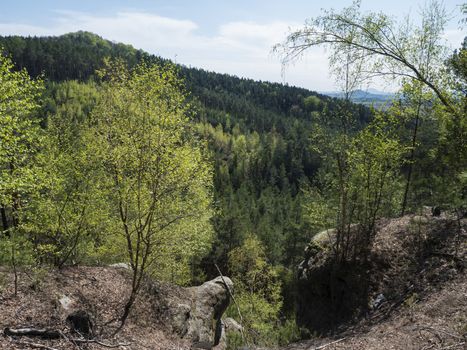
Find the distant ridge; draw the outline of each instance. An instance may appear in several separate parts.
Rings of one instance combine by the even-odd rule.
[[[353,91],[351,98],[352,102],[362,104],[368,106],[380,107],[386,105],[390,104],[391,100],[394,98],[395,94],[374,89],[371,88],[365,91],[360,89]],[[343,98],[345,95],[341,92],[320,92],[324,95],[335,98]]]

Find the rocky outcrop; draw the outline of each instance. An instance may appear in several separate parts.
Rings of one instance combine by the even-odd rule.
[[[233,283],[229,278],[223,277],[217,277],[216,279],[209,281],[198,287],[191,288],[190,290],[193,298],[191,316],[188,321],[188,330],[187,335],[200,341],[212,341],[212,345],[218,345],[221,339],[223,330],[221,317],[227,308],[230,302],[230,294],[233,289]]]
[[[352,323],[364,315],[381,310],[393,310],[407,298],[410,302],[412,296],[420,296],[455,278],[465,267],[465,246],[461,243],[467,228],[467,221],[449,213],[433,214],[430,208],[425,208],[422,215],[407,215],[403,217],[379,220],[376,227],[377,231],[366,259],[350,259],[345,262],[335,262],[332,246],[336,235],[334,230],[328,230],[318,233],[310,242],[304,251],[304,260],[298,265],[297,300],[297,322],[299,326],[317,332],[326,333]]]
[[[218,277],[199,286],[187,288],[179,288],[175,290],[172,285],[170,291],[165,289],[163,284],[152,285],[152,292],[157,294],[159,302],[156,311],[161,319],[170,326],[173,332],[177,333],[180,337],[190,339],[193,344],[193,349],[214,349],[218,350],[225,349],[225,329],[222,323],[221,318],[230,303],[230,298],[233,291],[233,282],[227,277]]]

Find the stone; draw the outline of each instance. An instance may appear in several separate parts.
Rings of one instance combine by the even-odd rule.
[[[188,304],[180,303],[178,304],[172,304],[169,308],[171,315],[170,317],[172,325],[172,328],[179,336],[183,337],[187,334],[188,330],[188,321],[190,317],[191,308]]]
[[[372,307],[373,311],[374,310],[378,309],[386,300],[385,295],[381,293],[377,295],[377,296],[372,303],[371,307]]]
[[[150,287],[151,293],[157,294],[160,301],[155,310],[163,321],[168,323],[172,330],[181,337],[192,341],[192,349],[203,349],[222,350],[226,349],[226,341],[225,328],[221,320],[222,316],[230,303],[231,293],[233,293],[233,282],[227,277],[220,277],[220,276],[199,286],[184,288],[180,287],[175,289],[173,287],[166,289],[163,284],[154,282]]]
[[[229,317],[223,320],[224,325],[226,332],[233,332],[240,333],[243,331],[243,327],[234,319]]]
[[[194,298],[194,303],[189,322],[189,327],[188,334],[198,338],[198,341],[211,341],[213,345],[218,345],[222,334],[221,317],[227,308],[230,302],[230,293],[233,292],[233,282],[227,277],[219,277],[207,282],[200,286],[191,288],[192,294]],[[213,328],[213,322],[215,325]]]
[[[63,310],[68,311],[71,307],[72,303],[73,305],[73,300],[67,296],[66,295],[62,295],[59,300],[60,305],[62,306]]]
[[[108,266],[114,268],[127,269],[127,270],[131,269],[130,265],[126,263],[120,262],[122,263],[115,263]]]

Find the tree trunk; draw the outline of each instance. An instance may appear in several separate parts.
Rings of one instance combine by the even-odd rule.
[[[6,214],[6,210],[4,206],[1,206],[0,209],[2,224],[2,229],[3,233],[7,236],[9,236],[8,230],[9,228],[8,222]]]
[[[130,315],[131,309],[136,299],[137,290],[133,289],[128,300],[126,304],[125,303],[124,311],[120,319],[120,324],[119,326],[114,333],[114,335],[118,333],[124,326],[129,315]]]
[[[413,170],[413,164],[415,157],[415,149],[416,145],[418,128],[419,124],[420,117],[421,97],[418,102],[415,123],[414,130],[412,138],[412,145],[411,152],[409,160],[410,160],[406,184],[404,192],[403,202],[402,203],[401,216],[405,215],[408,199],[408,195],[410,187],[412,174]]]

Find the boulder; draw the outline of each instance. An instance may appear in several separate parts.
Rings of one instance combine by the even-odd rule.
[[[173,332],[186,339],[190,339],[192,343],[192,349],[209,349],[222,350],[226,348],[225,327],[220,319],[230,303],[231,293],[233,293],[233,282],[227,277],[218,277],[199,286],[186,288],[179,287],[175,288],[173,286],[167,287],[162,283],[154,282],[150,288],[152,293],[157,295],[158,305],[156,305],[155,310],[159,318],[171,328]]]
[[[227,277],[219,277],[207,282],[200,286],[191,288],[193,299],[193,308],[189,320],[188,335],[198,341],[211,341],[213,345],[218,345],[222,336],[223,326],[222,328],[221,317],[227,308],[230,302],[230,293],[233,292],[233,282]]]

